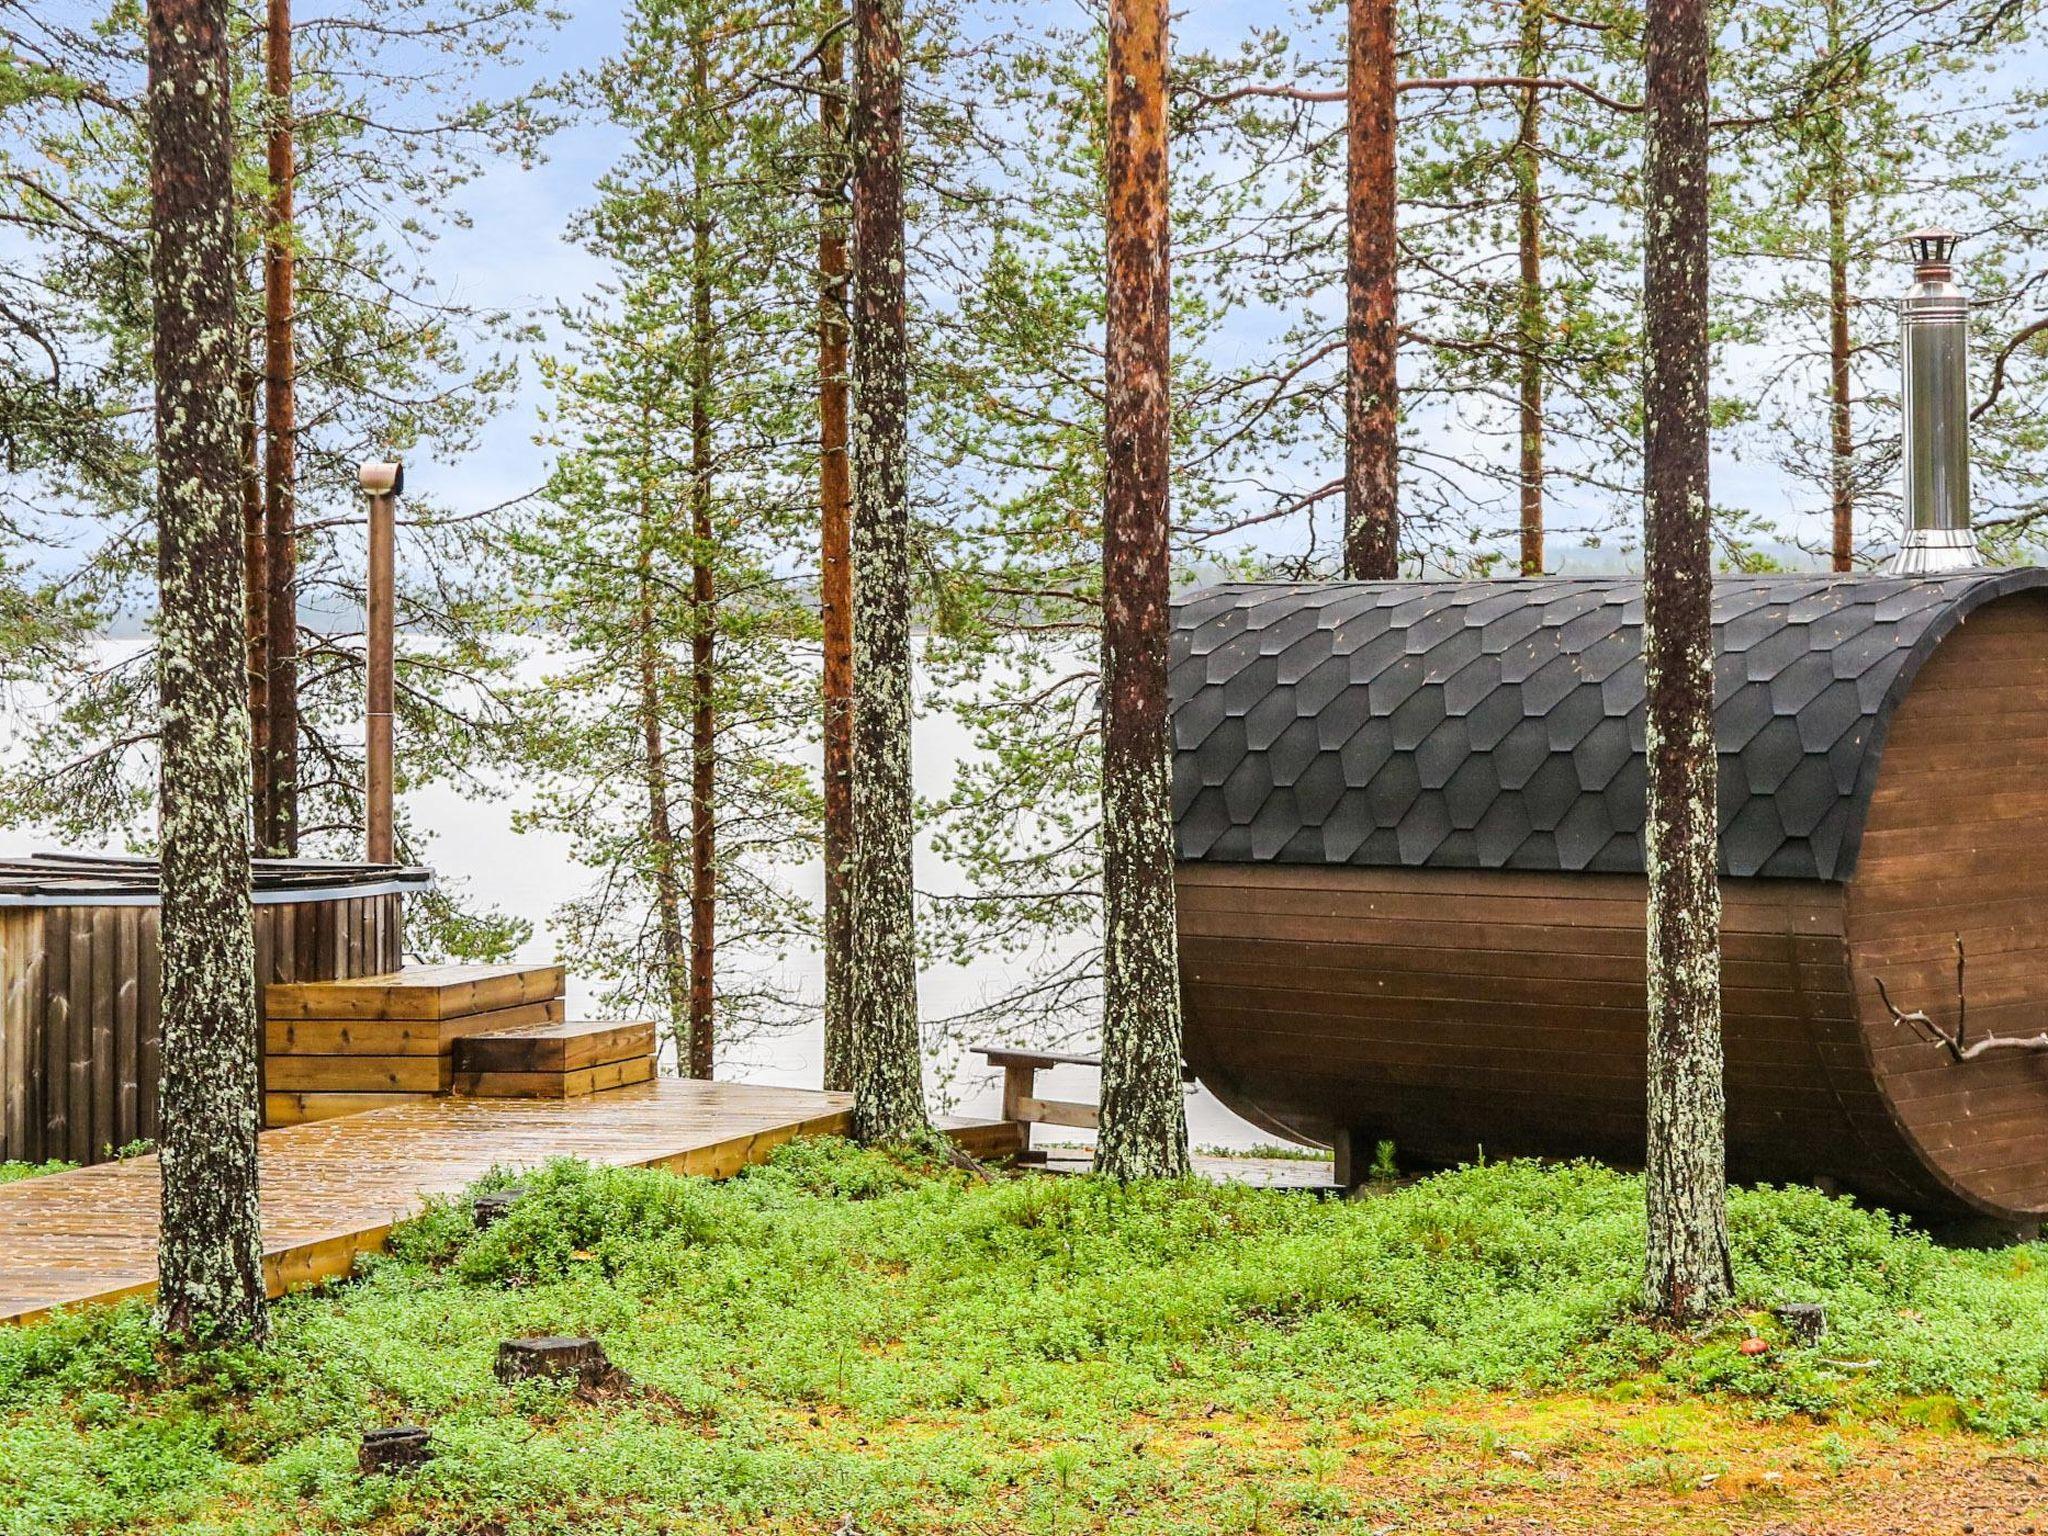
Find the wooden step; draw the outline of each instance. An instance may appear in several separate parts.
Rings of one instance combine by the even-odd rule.
[[[272,984],[266,990],[266,1018],[335,1021],[360,1020],[447,1020],[558,998],[564,993],[565,973],[561,966],[451,964],[419,967],[345,980]]]
[[[492,1071],[455,1073],[452,1090],[459,1095],[487,1098],[573,1098],[648,1081],[655,1076],[655,1061],[650,1054],[631,1059],[564,1072]]]
[[[453,1052],[458,1072],[565,1072],[654,1054],[656,1026],[650,1021],[571,1021],[535,1023],[471,1034],[457,1041]]]
[[[265,1021],[266,1050],[272,1055],[370,1056],[433,1055],[445,1053],[461,1037],[497,1030],[559,1023],[565,1016],[565,1003],[560,997],[444,1019],[301,1019],[272,1017]]]
[[[279,1127],[313,1122],[385,1107],[432,1099],[434,1094],[395,1092],[287,1092],[271,1091],[265,1093],[265,1122],[267,1127]]]
[[[361,1093],[411,1092],[436,1093],[448,1090],[453,1070],[451,1057],[446,1054],[424,1055],[366,1056],[271,1055],[265,1059],[265,1089],[287,1092],[338,1092]]]

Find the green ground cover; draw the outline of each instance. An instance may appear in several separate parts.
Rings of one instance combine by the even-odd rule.
[[[0,1185],[49,1173],[63,1171],[75,1165],[60,1160],[41,1163],[18,1161],[0,1161]]]
[[[1599,1167],[1511,1164],[1462,1170],[1351,1202],[1200,1183],[1123,1189],[1090,1178],[973,1178],[815,1140],[725,1184],[561,1164],[533,1177],[509,1216],[480,1234],[463,1199],[434,1206],[355,1281],[279,1304],[273,1348],[166,1363],[140,1306],[91,1311],[0,1335],[0,1532],[429,1530],[503,1536],[526,1532],[1420,1530],[1445,1498],[1529,1496],[1563,1508],[1590,1486],[1717,1501],[1700,1529],[1727,1529],[1727,1499],[1785,1499],[1802,1466],[1832,1479],[1862,1459],[1944,1459],[2031,1456],[2048,1424],[2048,1248],[1947,1251],[1877,1215],[1808,1190],[1742,1190],[1731,1201],[1742,1312],[1695,1336],[1669,1334],[1634,1315],[1641,1246],[1639,1182]],[[633,1385],[590,1402],[550,1386],[500,1387],[490,1369],[500,1339],[546,1331],[597,1335]],[[431,1427],[440,1454],[424,1473],[397,1479],[356,1475],[361,1431],[406,1420]],[[1819,1349],[1791,1347],[1766,1310],[1780,1301],[1824,1302],[1832,1328]],[[1432,1485],[1414,1456],[1466,1469]],[[1776,1444],[1790,1474],[1747,1466]],[[1645,1528],[1692,1529],[1669,1508]]]

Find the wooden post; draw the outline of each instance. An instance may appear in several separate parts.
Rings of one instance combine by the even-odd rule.
[[[370,496],[366,637],[366,856],[371,863],[394,862],[393,799],[393,721],[395,650],[395,502],[403,487],[402,465],[372,462],[362,466],[358,479]]]

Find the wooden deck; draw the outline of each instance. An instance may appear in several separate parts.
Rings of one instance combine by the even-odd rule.
[[[566,1155],[609,1166],[647,1166],[712,1177],[728,1177],[796,1136],[844,1131],[850,1120],[849,1096],[791,1089],[663,1078],[576,1100],[431,1098],[262,1133],[259,1141],[266,1278],[271,1295],[348,1273],[359,1254],[380,1250],[393,1224],[419,1211],[425,1195],[457,1192],[494,1166],[529,1167]],[[118,1299],[154,1291],[159,1199],[158,1160],[150,1156],[0,1185],[0,1323],[32,1321],[58,1306]],[[957,1124],[948,1129],[973,1152],[1001,1151],[1008,1127]]]

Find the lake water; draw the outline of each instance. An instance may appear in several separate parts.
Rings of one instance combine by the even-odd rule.
[[[442,785],[406,797],[410,820],[433,835],[426,857],[443,879],[460,882],[470,896],[533,922],[535,933],[518,958],[538,962],[557,960],[568,968],[570,1016],[588,1015],[594,1000],[550,922],[553,911],[589,883],[592,873],[576,864],[567,838],[513,828],[520,802],[516,790],[501,797],[471,796]],[[815,1019],[801,1028],[732,1044],[718,1064],[721,1078],[804,1087],[819,1085],[822,1065],[822,1024]],[[920,1007],[926,1018],[946,1017],[1003,994],[1016,978],[1015,962],[997,953],[967,966],[932,966],[920,978]],[[994,1115],[999,1105],[998,1077],[970,1053],[976,1038],[943,1041],[927,1063],[928,1083],[953,1111]],[[919,792],[935,796],[949,785],[969,741],[950,713],[925,710],[916,724],[913,764]],[[1244,1148],[1272,1140],[1196,1088],[1189,1098],[1190,1133],[1195,1144]],[[1039,1078],[1041,1096],[1094,1101],[1098,1090],[1092,1070],[1061,1067]],[[823,996],[822,957],[814,951],[790,953],[782,980],[813,1002]],[[919,847],[919,889],[943,894],[960,888],[954,873],[930,848]],[[822,865],[815,862],[790,871],[791,888],[815,904],[822,900]],[[35,706],[18,699],[1,714],[10,744],[34,728]],[[52,846],[32,833],[0,831],[0,854],[17,855]],[[1042,1140],[1087,1141],[1089,1133],[1060,1129],[1039,1131]],[[1075,1021],[1093,1037],[1095,1020]],[[109,649],[135,642],[109,641]]]

